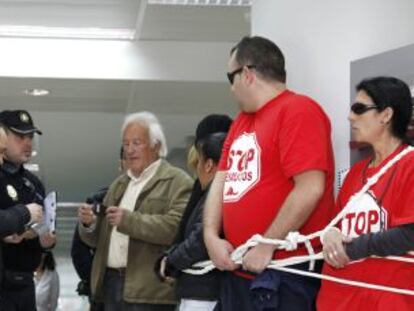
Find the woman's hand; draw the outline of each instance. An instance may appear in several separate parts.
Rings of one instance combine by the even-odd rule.
[[[348,237],[344,236],[338,228],[331,228],[324,234],[323,239],[323,251],[324,259],[327,263],[336,268],[344,268],[350,261],[350,260],[345,251],[344,243],[349,243],[352,239]]]
[[[160,275],[165,282],[169,284],[173,284],[174,282],[174,278],[171,277],[166,275],[167,257],[163,257],[160,263]]]

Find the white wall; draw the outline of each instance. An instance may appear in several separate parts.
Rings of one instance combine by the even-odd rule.
[[[118,174],[118,164],[121,142],[120,128],[123,118],[122,113],[76,112],[33,112],[32,114],[35,124],[43,131],[43,135],[39,137],[38,159],[34,159],[40,166],[40,174],[48,191],[57,190],[59,194],[59,202],[83,202],[87,196],[101,188],[108,186]]]
[[[252,33],[268,37],[278,44],[284,53],[287,60],[288,84],[291,88],[314,98],[322,104],[332,120],[337,170],[349,166],[349,152],[348,143],[350,139],[347,118],[350,100],[350,62],[368,56],[414,43],[414,0],[350,0],[342,1],[320,0],[305,1],[295,0],[255,0],[252,6]]]

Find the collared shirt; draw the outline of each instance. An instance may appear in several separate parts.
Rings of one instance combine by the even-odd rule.
[[[161,158],[151,164],[143,171],[139,177],[135,177],[129,169],[127,174],[130,178],[127,188],[120,203],[120,207],[132,211],[134,210],[138,197],[142,190],[150,179],[154,176],[161,163]],[[129,240],[130,237],[117,231],[117,227],[114,227],[110,239],[108,259],[107,266],[111,268],[125,268],[127,265],[127,259]]]

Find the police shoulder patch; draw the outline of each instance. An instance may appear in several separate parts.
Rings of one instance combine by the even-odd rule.
[[[9,196],[13,201],[17,201],[18,199],[18,195],[16,189],[11,185],[7,185],[6,190],[7,188],[7,192]]]

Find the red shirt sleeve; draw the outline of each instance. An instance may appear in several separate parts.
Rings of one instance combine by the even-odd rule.
[[[236,123],[236,119],[232,124],[224,142],[218,168],[219,171],[227,171],[227,167],[228,157],[231,145],[233,143],[234,137],[234,130]]]
[[[285,113],[280,129],[278,147],[280,151],[281,165],[286,176],[290,177],[309,170],[319,170],[328,171],[329,167],[329,157],[331,153],[330,132],[330,124],[328,119],[321,109],[309,99],[302,98],[303,102],[291,102]]]
[[[398,168],[400,172],[399,171],[398,177],[394,181],[394,189],[398,189],[398,193],[394,192],[393,195],[395,195],[398,199],[394,201],[396,205],[395,208],[395,213],[391,217],[391,226],[397,226],[407,224],[414,223],[414,161],[413,163],[414,158],[411,154],[406,157],[410,157],[409,161],[404,161],[405,165]]]

